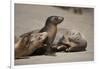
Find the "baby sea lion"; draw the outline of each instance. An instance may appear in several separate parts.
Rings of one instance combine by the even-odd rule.
[[[87,42],[83,34],[75,30],[70,30],[66,32],[65,32],[61,39],[59,40],[58,45],[56,48],[57,48],[57,51],[61,51],[72,52],[85,51],[87,46]]]
[[[47,18],[45,25],[39,32],[47,32],[48,33],[48,37],[45,39],[44,44],[47,45],[46,51],[45,54],[48,55],[52,54],[53,53],[51,49],[52,45],[56,35],[57,31],[57,25],[61,23],[64,19],[63,17],[59,16],[51,16]],[[41,48],[40,50],[42,50]],[[44,51],[44,48],[43,49]]]
[[[29,55],[31,54],[37,49],[43,46],[43,42],[46,37],[47,37],[48,33],[46,32],[39,33],[33,34],[33,32],[28,32],[30,33],[26,33],[23,35],[21,35],[20,39],[16,42],[15,47],[15,56],[16,60],[18,58],[24,58]]]

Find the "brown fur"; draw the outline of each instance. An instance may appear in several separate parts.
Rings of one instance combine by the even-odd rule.
[[[47,36],[47,32],[42,32],[44,33],[37,33],[35,36],[32,32],[31,34],[26,36],[25,34],[22,38],[21,36],[20,39],[16,42],[15,47],[15,58],[23,58],[31,54],[37,49],[43,46],[43,42],[44,40]]]

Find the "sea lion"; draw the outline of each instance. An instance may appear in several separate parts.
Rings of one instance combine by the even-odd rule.
[[[29,55],[31,54],[37,49],[43,46],[43,42],[46,37],[47,37],[48,33],[46,32],[38,33],[34,34],[33,32],[27,32],[29,33],[25,33],[25,34],[20,36],[20,39],[16,42],[15,47],[15,58],[24,58]]]
[[[63,51],[70,52],[74,52],[85,51],[87,46],[87,41],[83,34],[75,30],[70,30],[64,33],[64,34],[60,39],[58,43],[58,46],[56,46],[57,51]]]
[[[51,55],[53,53],[51,49],[52,45],[56,35],[57,31],[57,25],[61,23],[64,19],[63,17],[59,16],[51,16],[47,18],[45,25],[39,32],[39,33],[43,32],[47,32],[48,33],[48,37],[45,39],[44,44],[48,46],[42,49],[41,47],[37,52],[37,54],[39,50],[39,53],[45,51],[46,49],[45,55]]]

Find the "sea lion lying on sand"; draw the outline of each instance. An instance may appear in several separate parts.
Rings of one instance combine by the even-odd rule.
[[[74,52],[85,51],[87,46],[87,41],[83,34],[75,30],[69,30],[67,31],[66,31],[62,37],[60,39],[57,45],[53,47],[54,49],[55,47],[56,51],[61,51],[70,52]]]
[[[49,34],[46,32],[38,33],[34,34],[33,32],[29,32],[27,33],[23,34],[25,35],[21,35],[15,45],[15,58],[25,58],[27,56],[31,54],[37,49],[43,46],[43,42],[47,36]]]

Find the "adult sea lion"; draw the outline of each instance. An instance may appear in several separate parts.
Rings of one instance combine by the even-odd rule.
[[[53,53],[51,47],[52,49],[52,45],[56,35],[57,31],[57,25],[61,23],[64,19],[63,17],[59,16],[51,16],[47,18],[45,25],[39,32],[39,33],[43,32],[47,32],[48,33],[48,37],[45,39],[44,44],[48,46],[47,47],[41,48],[36,51],[36,53],[37,53],[40,54],[38,53],[44,54],[40,52],[46,51],[45,52],[45,55],[51,55]]]

